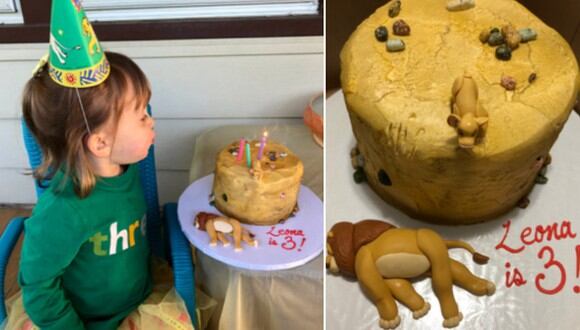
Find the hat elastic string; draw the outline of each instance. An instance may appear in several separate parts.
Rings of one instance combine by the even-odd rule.
[[[92,134],[90,129],[88,121],[84,107],[79,93],[78,88],[74,88],[76,92],[77,97],[79,102],[81,111],[83,116],[87,131],[90,134],[88,135]]]

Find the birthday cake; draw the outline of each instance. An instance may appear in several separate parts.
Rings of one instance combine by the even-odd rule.
[[[360,178],[365,179],[379,196],[413,217],[441,224],[468,224],[491,219],[510,210],[524,200],[549,161],[549,152],[567,120],[577,95],[580,82],[577,62],[567,42],[556,32],[514,0],[435,0],[429,1],[407,0],[391,2],[377,10],[355,30],[341,52],[341,82],[357,148],[352,155]]]
[[[285,146],[275,142],[269,141],[261,146],[261,141],[255,140],[248,143],[243,142],[241,149],[240,142],[234,142],[222,150],[217,156],[213,189],[214,202],[217,209],[224,214],[248,224],[261,225],[272,225],[286,219],[298,210],[297,199],[304,170],[301,160]]]

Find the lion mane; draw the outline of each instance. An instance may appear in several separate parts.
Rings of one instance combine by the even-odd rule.
[[[332,254],[341,273],[346,276],[356,278],[356,274],[354,264],[356,254],[360,248],[374,240],[383,233],[388,230],[395,228],[395,226],[380,220],[364,220],[355,224],[348,222],[340,222],[334,225],[329,232],[333,233],[327,237],[327,242],[332,250]]]
[[[206,231],[206,225],[207,221],[217,218],[219,215],[206,212],[199,212],[196,216],[194,220],[194,225],[197,223],[199,225],[199,229],[205,231]]]

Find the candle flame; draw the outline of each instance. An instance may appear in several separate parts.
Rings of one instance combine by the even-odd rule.
[[[263,134],[264,137],[267,137],[268,135],[268,131],[264,131]]]

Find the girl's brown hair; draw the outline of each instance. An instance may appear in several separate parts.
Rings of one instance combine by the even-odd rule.
[[[89,134],[75,89],[61,86],[54,82],[48,75],[48,66],[46,65],[29,80],[24,89],[22,106],[25,123],[38,142],[43,154],[42,164],[32,172],[39,184],[45,180],[50,180],[59,169],[63,170],[66,176],[71,178],[77,195],[81,198],[87,197],[95,186],[96,178],[89,161],[85,141]],[[125,96],[132,88],[139,107],[144,107],[149,101],[151,94],[149,82],[139,67],[131,59],[121,54],[106,51],[106,56],[110,65],[110,75],[103,83],[94,87],[78,89],[90,129],[95,130],[112,118],[117,121],[123,109]]]

